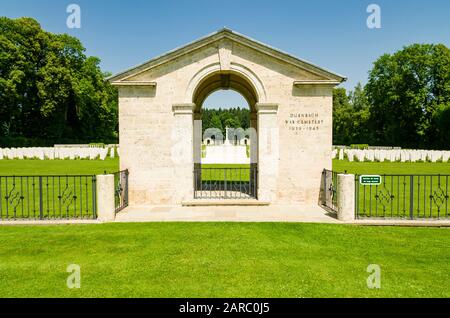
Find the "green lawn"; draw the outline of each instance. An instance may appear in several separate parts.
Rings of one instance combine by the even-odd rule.
[[[225,181],[223,180],[231,181],[235,181],[250,182],[250,164],[202,164],[202,170],[201,177],[202,181]]]
[[[450,174],[450,163],[437,163],[425,162],[419,163],[403,162],[405,163],[397,162],[352,162],[336,160],[333,160],[333,171],[361,174]]]
[[[0,294],[4,297],[450,297],[449,245],[450,229],[428,228],[364,227],[337,225],[265,223],[150,223],[146,224],[114,224],[55,226],[2,227],[0,233]],[[378,264],[381,268],[381,290],[367,289],[366,280],[369,274],[365,271],[369,264]],[[78,264],[81,268],[81,289],[67,289],[66,284],[68,264]]]
[[[450,297],[450,279],[448,247],[450,243],[450,228],[361,227],[340,225],[265,223],[150,223],[146,224],[107,224],[93,225],[0,227],[0,294],[4,297]],[[0,175],[94,174],[118,170],[118,159],[103,161],[76,160],[72,161],[0,160]],[[360,173],[448,173],[450,164],[366,163],[351,163],[334,161],[334,169]],[[366,269],[369,264],[381,265],[381,290],[371,290],[366,287]],[[67,268],[69,264],[81,265],[81,290],[66,288]]]
[[[0,160],[0,176],[9,176],[16,175],[25,176],[48,175],[67,175],[78,174],[84,175],[103,174],[105,171],[110,172],[116,172],[119,168],[119,158],[114,159],[98,160]]]
[[[115,159],[108,159],[104,161],[98,160],[0,160],[0,176],[25,175],[54,175],[77,174],[103,174],[104,171],[111,172],[116,172],[119,168],[119,161],[116,157]],[[385,162],[381,163],[377,162],[353,162],[333,160],[333,170],[343,172],[346,170],[350,173],[369,174],[387,174],[391,173],[404,174],[419,173],[450,174],[450,163],[403,163],[393,162],[395,163]],[[248,165],[202,165],[205,167],[248,167]]]

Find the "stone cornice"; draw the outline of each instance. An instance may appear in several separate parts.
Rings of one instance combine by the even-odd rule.
[[[113,81],[115,82],[111,82],[111,85],[120,87],[121,86],[133,86],[150,87],[156,87],[157,85],[157,83],[156,82],[146,81]]]
[[[278,104],[272,103],[257,103],[256,105],[256,109],[259,115],[260,114],[277,114],[278,110]]]
[[[313,85],[330,85],[335,86],[340,84],[341,83],[340,81],[330,80],[301,80],[297,81],[294,81],[294,86]]]
[[[173,104],[172,106],[172,110],[175,116],[176,115],[192,115],[194,111],[195,107],[195,104],[193,103],[186,103],[184,104]]]

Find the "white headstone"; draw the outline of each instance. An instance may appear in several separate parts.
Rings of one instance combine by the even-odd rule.
[[[450,157],[450,151],[444,151],[443,154],[443,162],[447,163],[449,161]]]
[[[45,160],[45,156],[44,151],[42,148],[39,148],[38,153],[38,158],[41,160]]]
[[[101,148],[99,152],[100,156],[100,160],[105,160],[108,154],[108,148]]]
[[[347,150],[347,154],[349,162],[353,162],[354,160],[354,154],[353,150],[349,150],[348,152]]]

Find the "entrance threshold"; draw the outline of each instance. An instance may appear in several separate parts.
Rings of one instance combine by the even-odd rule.
[[[266,201],[261,201],[254,199],[225,199],[227,200],[219,199],[196,199],[188,201],[183,201],[181,206],[267,206],[271,203]]]

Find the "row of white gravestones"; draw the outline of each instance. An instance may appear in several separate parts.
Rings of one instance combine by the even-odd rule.
[[[120,149],[110,148],[104,148],[96,147],[98,148],[86,147],[60,148],[40,147],[35,147],[33,148],[0,148],[0,160],[5,159],[36,159],[43,160],[47,159],[51,160],[56,159],[82,159],[97,160],[95,159],[105,160],[109,156],[114,159],[116,149],[118,154]]]
[[[450,161],[450,151],[422,150],[367,150],[345,149],[334,149],[332,152],[332,158],[335,159],[344,160],[346,156],[350,162],[356,161],[377,161],[381,162],[388,161],[393,162],[397,161],[404,162],[428,161],[435,162],[439,161],[446,162]]]

